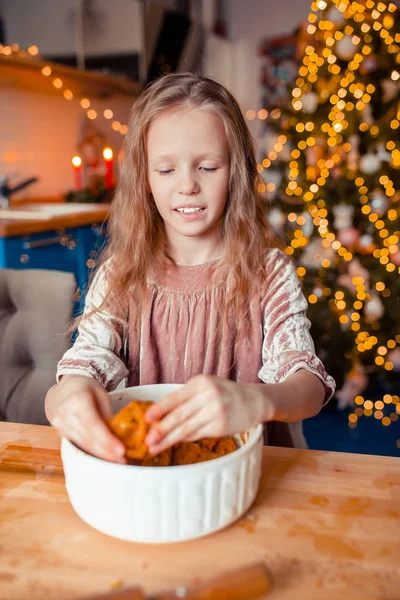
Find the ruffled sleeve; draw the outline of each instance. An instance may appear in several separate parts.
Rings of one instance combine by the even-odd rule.
[[[107,290],[107,262],[97,273],[87,294],[85,303],[84,316],[78,328],[78,335],[74,344],[64,355],[58,364],[56,378],[58,383],[62,375],[81,375],[93,378],[103,385],[107,391],[113,390],[129,374],[123,357],[125,353],[124,338],[125,323],[123,318],[118,317],[103,309],[93,315],[89,315],[95,308],[100,306]]]
[[[307,302],[302,292],[301,285],[294,266],[290,258],[277,248],[270,252],[267,268],[267,278],[262,301],[262,308],[264,316],[262,357],[263,365],[258,374],[259,378],[265,383],[278,383],[286,379],[299,369],[305,369],[318,377],[322,382],[325,388],[324,404],[333,396],[335,389],[335,381],[326,371],[320,359],[316,356],[314,344],[309,331],[311,325],[306,315]]]

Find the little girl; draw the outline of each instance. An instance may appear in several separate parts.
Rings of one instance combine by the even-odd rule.
[[[125,378],[128,386],[162,383],[185,383],[183,387],[165,397],[147,411],[146,418],[151,425],[146,441],[153,455],[180,441],[232,434],[264,421],[266,444],[293,446],[288,424],[317,414],[334,393],[335,384],[315,354],[306,313],[307,304],[291,259],[272,245],[258,191],[258,177],[252,139],[237,102],[225,88],[212,80],[187,73],[164,76],[147,87],[134,105],[125,142],[118,189],[112,205],[108,247],[89,291],[77,339],[58,364],[57,383],[46,396],[46,413],[50,422],[64,435],[90,453],[111,461],[124,462],[122,443],[114,437],[103,420],[112,415],[109,394]]]

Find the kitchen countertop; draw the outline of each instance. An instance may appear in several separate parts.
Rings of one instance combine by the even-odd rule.
[[[201,539],[176,544],[155,546],[125,542],[101,534],[82,522],[71,507],[64,486],[64,477],[59,451],[59,438],[51,427],[0,423],[0,546],[1,550],[0,587],[2,600],[69,600],[126,586],[140,585],[148,593],[188,585],[255,562],[263,561],[271,571],[274,583],[270,600],[362,600],[395,599],[400,597],[400,462],[398,458],[267,447],[263,448],[263,475],[255,504],[240,521],[222,531]]]
[[[82,226],[89,225],[93,223],[100,223],[107,219],[110,208],[110,204],[92,204],[86,211],[79,210],[79,204],[76,213],[70,212],[67,214],[56,214],[46,219],[42,218],[38,215],[38,219],[29,218],[29,219],[2,218],[0,212],[0,237],[14,237],[24,235],[29,235],[42,232],[60,230]],[[24,206],[20,206],[21,210],[24,210]],[[71,207],[71,203],[67,206]]]

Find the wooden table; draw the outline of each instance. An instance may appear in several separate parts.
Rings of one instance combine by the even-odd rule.
[[[77,213],[57,214],[47,219],[40,218],[36,219],[14,219],[0,218],[0,237],[14,237],[24,235],[30,235],[50,231],[54,231],[74,228],[95,223],[102,223],[108,218],[110,210],[110,203],[95,203],[88,210],[84,212],[77,210]],[[25,208],[21,205],[21,209]]]
[[[265,561],[273,575],[275,585],[270,600],[323,600],[400,599],[400,463],[398,458],[274,448],[264,448],[262,481],[256,503],[241,521],[221,532],[195,541],[163,546],[153,546],[119,541],[91,529],[74,512],[67,497],[59,451],[59,440],[54,430],[47,427],[0,423],[0,597],[4,600],[71,600],[90,593],[108,591],[119,586],[141,585],[149,593],[194,583],[253,562]]]

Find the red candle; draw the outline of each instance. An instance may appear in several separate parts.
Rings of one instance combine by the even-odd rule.
[[[103,149],[103,155],[105,167],[105,184],[107,189],[112,189],[114,185],[113,180],[113,152],[111,148],[107,147]]]
[[[80,157],[76,155],[72,159],[72,163],[74,174],[74,180],[75,190],[78,191],[82,189],[82,161]]]

